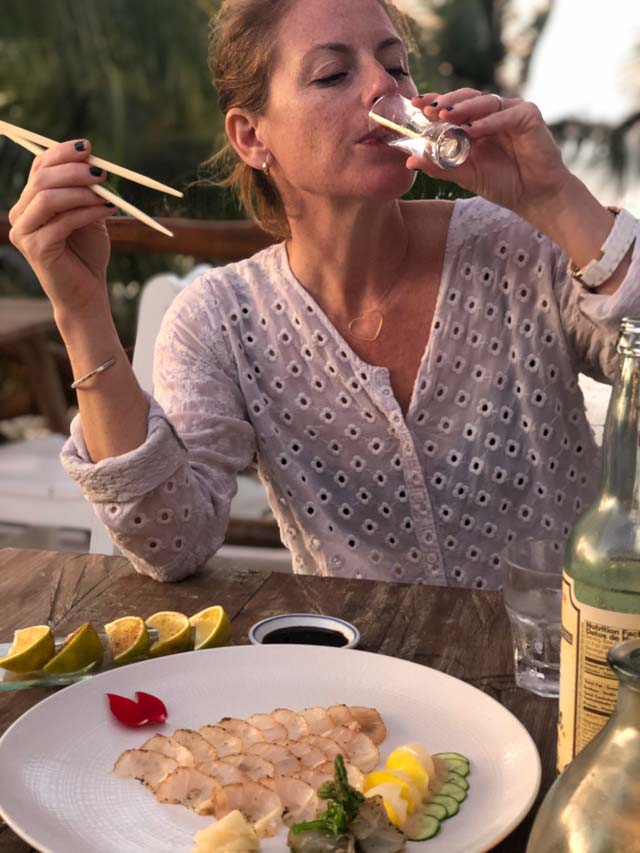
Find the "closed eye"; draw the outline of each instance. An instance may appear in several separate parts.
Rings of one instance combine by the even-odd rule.
[[[313,81],[315,85],[323,86],[327,86],[334,85],[339,82],[347,76],[347,72],[339,72],[328,76],[317,79]]]
[[[401,67],[390,68],[386,69],[389,74],[393,76],[402,77],[408,77],[410,74]]]

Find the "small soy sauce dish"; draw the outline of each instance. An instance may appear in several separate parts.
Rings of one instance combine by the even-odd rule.
[[[325,646],[339,648],[356,648],[360,639],[360,633],[355,626],[339,618],[310,613],[279,614],[262,620],[253,625],[249,632],[249,640],[253,645],[293,644]]]

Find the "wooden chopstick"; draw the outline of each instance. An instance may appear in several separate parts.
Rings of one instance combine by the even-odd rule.
[[[101,185],[90,185],[88,188],[101,197],[105,199],[135,218],[152,228],[170,237],[174,236],[172,232],[161,225],[145,213],[133,205],[107,189]],[[3,134],[17,144],[37,155],[43,152],[45,148],[18,136],[6,130],[7,123],[0,122],[0,134]]]
[[[182,198],[184,193],[169,186],[134,171],[91,155],[86,159],[90,164],[98,166],[109,172],[120,176],[144,186]],[[23,138],[47,148],[57,144],[57,142],[41,135],[14,125],[1,119],[0,124],[0,133],[4,132],[2,128],[6,128],[8,136],[15,142],[17,137]]]

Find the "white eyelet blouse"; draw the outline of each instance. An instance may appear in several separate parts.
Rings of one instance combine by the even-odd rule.
[[[222,544],[237,474],[255,460],[296,572],[419,583],[495,589],[499,584],[499,551],[515,538],[566,536],[599,487],[598,451],[586,419],[577,377],[579,370],[606,381],[614,377],[617,324],[624,315],[640,316],[640,248],[636,242],[628,275],[614,296],[586,294],[567,274],[567,260],[558,247],[510,212],[479,198],[456,202],[449,229],[442,280],[432,329],[405,418],[392,390],[387,369],[362,362],[291,272],[284,243],[273,246],[244,261],[208,271],[182,292],[167,313],[156,346],[154,389],[145,444],[127,454],[90,464],[77,417],[61,459],[135,568],[160,580],[175,580],[193,573]]]

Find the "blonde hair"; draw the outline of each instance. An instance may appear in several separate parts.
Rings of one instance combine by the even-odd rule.
[[[271,75],[276,57],[277,32],[282,19],[297,0],[222,0],[219,10],[210,20],[208,61],[213,85],[217,90],[220,109],[224,115],[233,107],[244,109],[255,114],[263,112],[267,105]],[[259,169],[254,169],[243,161],[227,139],[226,144],[203,164],[214,176],[210,183],[232,189],[248,215],[273,236],[282,239],[291,235],[282,199],[274,182]],[[407,17],[388,0],[378,0],[410,50],[416,50]]]

